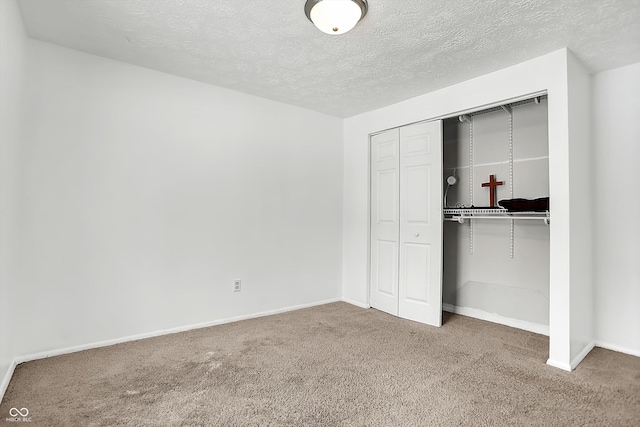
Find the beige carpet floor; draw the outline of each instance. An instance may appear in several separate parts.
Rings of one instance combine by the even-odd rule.
[[[640,358],[595,348],[572,374],[547,366],[548,344],[547,337],[457,315],[446,315],[443,328],[434,328],[394,317],[372,309],[365,310],[341,302],[302,310],[60,356],[18,365],[0,408],[0,425],[27,425],[5,421],[12,407],[29,409],[30,425],[55,426],[200,426],[580,426],[640,426]]]

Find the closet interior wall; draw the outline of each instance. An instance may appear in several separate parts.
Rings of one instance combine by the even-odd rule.
[[[511,219],[473,219],[473,237],[469,221],[463,223],[445,222],[443,233],[443,309],[549,335],[549,288],[550,274],[549,251],[549,227],[541,220],[515,220],[513,231],[513,259],[511,255]],[[454,118],[445,120],[443,127],[443,181],[446,188],[446,177],[455,175],[458,183],[448,188],[447,205],[451,207],[458,205],[482,207],[489,206],[489,189],[481,186],[492,175],[505,184],[497,187],[496,200],[515,198],[536,198],[549,196],[549,163],[547,101],[544,97],[540,103],[529,103],[513,106],[513,190],[510,183],[509,114],[502,108],[471,114],[471,123]],[[470,154],[470,137],[474,140]],[[470,188],[471,170],[473,187]]]

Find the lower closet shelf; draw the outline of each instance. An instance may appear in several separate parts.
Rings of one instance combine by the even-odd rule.
[[[521,211],[515,212],[500,208],[444,208],[443,211],[445,221],[449,221],[462,223],[466,220],[477,219],[493,219],[542,220],[545,224],[549,225],[550,221],[550,215],[549,211],[539,212],[541,211]]]

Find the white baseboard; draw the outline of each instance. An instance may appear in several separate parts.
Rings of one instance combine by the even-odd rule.
[[[592,340],[592,342],[588,343],[579,354],[575,357],[573,359],[570,364],[571,370],[575,369],[578,365],[587,355],[593,348],[594,348],[595,344]]]
[[[550,358],[546,363],[550,365],[564,370],[570,371],[576,368],[578,365],[587,355],[594,347],[599,347],[613,351],[626,354],[637,357],[640,357],[640,351],[630,349],[626,347],[611,344],[600,341],[595,341],[590,343],[573,359],[569,365],[563,363],[552,361]]]
[[[5,375],[0,384],[0,402],[1,402],[7,389],[13,374],[17,365],[17,363],[15,359],[11,362],[11,363],[8,370]]]
[[[591,351],[595,347],[599,347],[633,356],[640,357],[640,351],[633,350],[625,347],[610,344],[599,341],[593,341],[586,345],[584,348],[568,365],[560,362],[556,362],[549,359],[546,364],[565,370],[570,371],[575,369]]]
[[[246,315],[239,316],[173,328],[108,340],[90,343],[82,345],[25,355],[16,358],[18,364],[30,361],[96,348],[102,347],[148,338],[182,332],[244,320],[267,316],[326,304],[341,301],[341,297],[317,302],[293,306]]]
[[[605,342],[599,341],[595,341],[595,346],[614,351],[634,356],[640,357],[640,350],[631,349],[627,347],[611,344]]]
[[[0,402],[4,395],[16,366],[21,363],[61,355],[92,349],[138,340],[176,333],[234,322],[283,313],[330,303],[342,301],[341,297],[331,299],[277,309],[246,315],[189,325],[146,333],[112,339],[75,346],[19,356],[14,359],[0,387]]]
[[[571,365],[566,363],[561,362],[550,359],[548,359],[546,363],[551,366],[557,368],[570,372],[572,371]]]
[[[516,328],[543,335],[549,336],[549,326],[510,318],[491,313],[477,309],[465,307],[460,307],[443,303],[442,306],[444,311],[462,315],[503,325]]]
[[[371,308],[370,305],[366,304],[347,298],[343,297],[341,300],[344,302],[348,303],[355,306],[366,309]]]

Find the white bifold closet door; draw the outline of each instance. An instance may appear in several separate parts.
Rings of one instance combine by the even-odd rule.
[[[432,121],[390,130],[371,137],[371,266],[370,306],[397,316],[436,326],[441,326],[442,316],[442,121]]]

